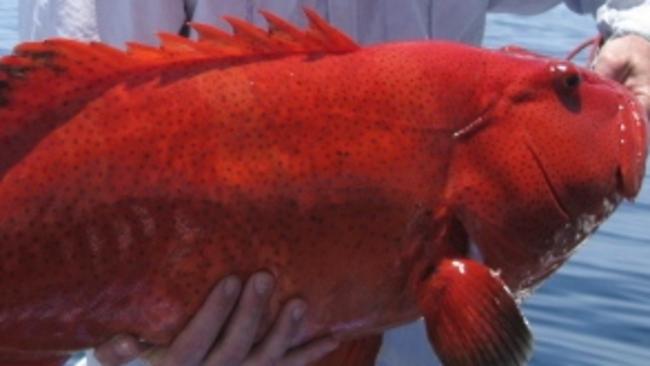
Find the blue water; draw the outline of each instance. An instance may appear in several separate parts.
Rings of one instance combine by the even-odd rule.
[[[530,322],[536,337],[535,353],[531,365],[650,365],[650,177],[646,175],[645,186],[634,205],[624,204],[556,275],[544,284],[524,305],[524,311]],[[563,7],[558,7],[542,15],[524,18],[506,15],[493,15],[489,17],[485,42],[490,48],[509,44],[518,44],[544,54],[563,56],[575,45],[595,33],[593,20],[589,17],[575,15]],[[16,0],[0,0],[0,54],[7,53],[17,40],[17,27]],[[403,339],[403,343],[410,343],[412,339]]]

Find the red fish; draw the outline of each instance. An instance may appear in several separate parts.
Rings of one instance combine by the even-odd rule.
[[[235,35],[198,23],[199,42],[163,34],[161,49],[132,44],[127,53],[96,43],[56,40],[22,44],[0,63],[0,365],[45,365],[75,350],[94,346],[119,333],[131,333],[153,344],[167,344],[186,323],[218,279],[232,273],[245,277],[263,268],[278,278],[267,325],[286,299],[301,295],[310,305],[305,337],[333,332],[344,340],[361,340],[328,361],[376,351],[378,333],[424,315],[431,344],[446,365],[520,364],[529,357],[531,337],[515,300],[552,273],[624,198],[632,199],[639,190],[646,157],[646,121],[632,95],[623,88],[571,63],[539,57],[520,50],[493,51],[444,42],[411,42],[362,47],[309,11],[310,27],[305,32],[266,12],[269,32],[229,17]]]

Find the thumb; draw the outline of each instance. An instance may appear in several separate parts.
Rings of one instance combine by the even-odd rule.
[[[132,337],[125,335],[119,335],[96,348],[94,352],[95,357],[102,366],[119,366],[129,362],[137,358],[139,354],[145,351],[145,346]]]
[[[594,71],[603,76],[623,83],[629,73],[629,66],[628,59],[617,52],[618,46],[616,42],[612,41],[612,43],[605,43],[595,60],[593,66]]]

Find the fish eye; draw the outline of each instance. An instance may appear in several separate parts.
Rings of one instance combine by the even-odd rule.
[[[556,87],[558,91],[571,92],[576,90],[580,86],[582,79],[579,71],[573,64],[566,62],[553,62],[549,68],[555,80]]]
[[[555,94],[561,104],[570,112],[577,113],[581,111],[581,99],[579,91],[579,88],[583,80],[583,77],[578,67],[567,61],[552,61],[549,65],[553,86],[555,90]]]
[[[577,73],[570,73],[572,74],[565,75],[563,79],[563,83],[565,87],[569,89],[573,89],[577,88],[580,84],[581,82],[581,78],[579,74]]]

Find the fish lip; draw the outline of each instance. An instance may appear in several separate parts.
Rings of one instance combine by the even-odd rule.
[[[640,190],[640,186],[638,189],[630,189],[626,179],[624,175],[622,167],[619,165],[616,170],[616,193],[621,195],[625,199],[632,202]]]
[[[645,174],[646,162],[648,151],[648,120],[646,115],[638,100],[635,97],[623,96],[619,104],[619,116],[620,120],[619,141],[619,161],[617,173],[617,192],[629,201],[633,201],[640,191]]]

